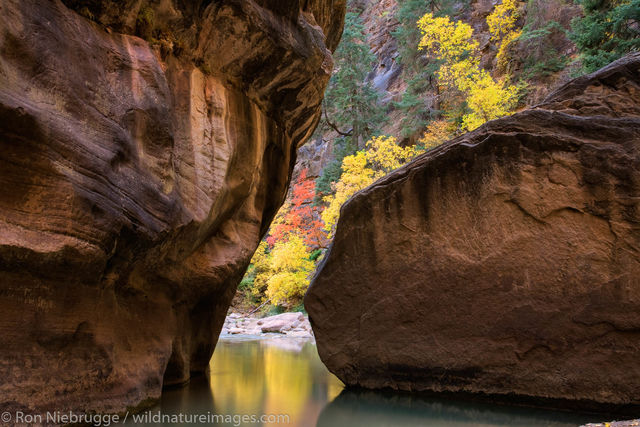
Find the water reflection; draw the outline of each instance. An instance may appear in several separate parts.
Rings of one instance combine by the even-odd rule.
[[[326,404],[339,394],[343,387],[341,382],[327,371],[320,361],[315,347],[312,343],[284,338],[254,341],[221,341],[216,348],[210,367],[211,389],[213,393],[216,413],[267,414],[289,414],[292,426],[307,426],[314,425],[319,413]],[[275,424],[264,423],[266,426]]]
[[[184,414],[205,415],[217,414],[236,418],[227,418],[227,423],[216,422],[215,425],[228,426],[266,426],[281,425],[305,427],[314,426],[322,409],[342,391],[343,385],[336,377],[329,373],[319,359],[315,345],[308,341],[285,338],[260,339],[256,337],[241,337],[235,336],[218,342],[206,376],[194,378],[185,388],[165,390],[159,404],[149,410],[148,414],[168,416]],[[237,415],[254,415],[285,414],[289,416],[290,423],[243,423]],[[187,425],[180,423],[171,424],[171,417],[164,423],[134,422],[130,419],[125,425],[134,426],[146,425],[164,426]]]
[[[530,427],[537,426],[555,427],[576,426],[593,420],[593,416],[531,408],[432,398],[405,394],[346,389],[323,410],[317,422],[317,427],[339,427],[344,426],[355,427],[402,426],[473,427],[522,426]]]
[[[551,427],[576,426],[594,420],[591,416],[526,408],[429,398],[412,395],[343,389],[342,383],[325,369],[319,358],[314,344],[285,338],[258,339],[238,336],[218,342],[207,376],[193,379],[186,388],[164,391],[160,404],[150,410],[155,414],[218,414],[227,416],[238,415],[289,414],[290,423],[242,423],[237,418],[225,424],[218,421],[215,425],[232,425],[263,426],[282,425],[306,427],[324,427],[433,426],[441,427],[470,426],[547,426]],[[187,425],[183,423],[133,423],[127,425]]]

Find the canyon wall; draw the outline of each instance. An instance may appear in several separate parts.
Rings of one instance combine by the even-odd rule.
[[[181,1],[63,1],[7,0],[0,7],[0,218],[0,410],[32,413],[46,410],[116,412],[157,399],[163,385],[180,384],[207,367],[233,293],[259,241],[284,198],[296,158],[296,150],[312,132],[318,120],[324,88],[332,71],[331,52],[339,42],[344,16],[345,0],[311,0],[284,2],[267,0]]]
[[[593,74],[571,81],[551,94],[540,105],[484,125],[421,156],[357,194],[343,206],[332,245],[304,298],[323,362],[347,385],[401,390],[485,394],[547,402],[561,401],[591,408],[602,405],[617,408],[640,405],[640,313],[637,308],[640,301],[640,53],[622,59]]]

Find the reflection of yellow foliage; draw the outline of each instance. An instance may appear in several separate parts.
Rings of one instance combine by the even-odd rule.
[[[282,349],[266,341],[238,343],[219,342],[210,364],[210,383],[216,412],[220,414],[289,414],[291,426],[305,426],[316,420],[323,406],[341,392],[343,385],[336,377],[329,373],[319,360],[315,345],[307,344],[297,351]],[[326,395],[316,392],[326,388]]]
[[[311,392],[311,381],[309,361],[295,353],[267,347],[264,355],[265,381],[268,391],[268,397],[265,403],[265,413],[274,414],[289,414],[292,421],[299,420]]]
[[[328,381],[327,388],[327,397],[328,401],[332,401],[342,392],[344,388],[344,384],[335,376],[331,375]]]
[[[265,384],[264,365],[253,362],[261,360],[261,350],[258,346],[248,347],[218,343],[210,363],[210,383],[217,412],[222,414],[233,413],[261,413],[263,404]],[[238,363],[239,360],[248,361],[251,363]]]

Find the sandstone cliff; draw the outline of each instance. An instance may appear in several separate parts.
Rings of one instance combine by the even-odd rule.
[[[343,208],[334,241],[305,298],[323,363],[348,385],[418,391],[481,393],[547,399],[566,399],[591,407],[599,403],[610,405],[640,405],[640,313],[637,308],[640,301],[640,54],[631,55],[595,73],[567,83],[534,108],[489,123],[426,154],[355,195]]]
[[[332,70],[331,52],[339,41],[344,16],[345,0],[311,0],[284,2],[268,0],[180,1],[62,1],[6,0],[0,7],[0,243],[0,410],[115,412],[159,396],[162,385],[181,383],[207,367],[233,293],[259,241],[284,198],[299,146],[317,123],[324,88]]]

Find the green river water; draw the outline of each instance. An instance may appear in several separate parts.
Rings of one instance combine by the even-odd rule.
[[[193,380],[186,388],[165,391],[159,404],[139,416],[156,416],[134,423],[129,419],[128,425],[195,425],[185,418],[182,423],[177,417],[183,415],[208,417],[209,425],[240,426],[269,426],[273,425],[333,427],[430,426],[456,427],[467,426],[547,426],[551,427],[574,426],[597,420],[597,416],[522,407],[430,398],[405,394],[346,390],[341,382],[327,370],[321,362],[313,343],[284,338],[235,337],[223,337],[218,343],[207,375]],[[164,421],[158,418],[160,413],[165,417]]]

